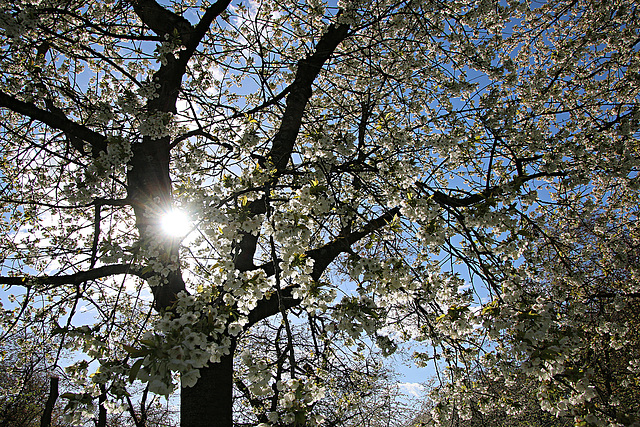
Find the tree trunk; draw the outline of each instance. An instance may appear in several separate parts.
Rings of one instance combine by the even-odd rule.
[[[181,389],[181,407],[180,411],[181,427],[233,427],[232,411],[233,395],[233,348],[231,354],[223,357],[220,363],[211,364],[200,370],[201,377],[194,386]]]
[[[56,401],[59,396],[59,377],[50,377],[50,387],[49,396],[47,400],[43,414],[41,418],[41,427],[50,427],[52,422],[52,415],[55,405]]]

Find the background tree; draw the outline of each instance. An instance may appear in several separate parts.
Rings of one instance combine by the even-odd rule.
[[[541,408],[537,395],[537,383],[524,375],[506,385],[499,381],[493,381],[491,377],[480,372],[473,380],[478,389],[486,390],[488,394],[476,393],[476,399],[492,400],[491,411],[485,410],[490,405],[479,405],[472,403],[470,407],[452,407],[446,420],[442,425],[451,426],[484,426],[489,425],[503,427],[509,426],[554,427],[567,427],[576,425],[573,418],[567,415],[558,417]],[[422,411],[412,422],[414,426],[426,426],[433,425],[439,417],[432,417],[432,413],[437,414],[442,408],[442,404],[435,403],[449,400],[447,395],[450,391],[450,384],[441,384],[429,390],[431,395],[424,401]]]
[[[54,382],[54,391],[59,378],[51,379],[56,373],[49,370],[51,364],[49,354],[52,349],[46,345],[46,341],[40,341],[34,338],[38,335],[32,332],[28,335],[18,334],[12,337],[12,342],[4,342],[0,351],[0,411],[0,425],[4,426],[27,427],[41,426],[45,404],[48,400],[52,390],[51,383]],[[59,427],[68,426],[63,417],[63,405],[59,404],[51,407],[51,414],[48,418],[50,426]],[[44,343],[45,347],[41,348],[38,344]]]
[[[566,401],[567,411],[590,423],[618,420],[618,415],[592,402],[588,375],[569,376],[562,363],[585,348],[570,327],[562,352],[538,347],[578,314],[551,308],[543,287],[529,287],[543,258],[526,253],[529,242],[541,245],[531,233],[532,223],[562,219],[564,210],[544,210],[548,206],[567,206],[586,216],[605,204],[610,225],[622,214],[630,224],[638,218],[638,23],[636,2],[549,1],[541,5],[487,1],[270,2],[250,3],[136,0],[113,2],[48,1],[36,3],[17,1],[1,3],[0,145],[2,149],[2,283],[16,299],[2,317],[6,331],[37,320],[50,323],[61,347],[86,354],[66,369],[84,391],[67,395],[75,417],[94,416],[125,401],[129,381],[143,380],[153,393],[170,394],[181,381],[181,425],[233,425],[235,384],[237,419],[256,410],[256,423],[317,425],[327,384],[317,372],[339,364],[321,364],[339,347],[352,348],[365,335],[388,354],[400,339],[421,339],[433,346],[431,356],[447,361],[455,398],[467,399],[472,369],[483,355],[529,356],[529,371],[545,373],[535,378],[550,391],[541,397],[543,410],[562,411],[557,402]],[[166,232],[162,221],[178,208],[188,213],[191,233],[177,237]],[[581,286],[580,281],[553,280],[548,288],[561,295]],[[472,275],[467,281],[456,273],[455,262],[465,263]],[[635,294],[634,281],[619,294],[624,301]],[[564,381],[567,400],[551,393]],[[597,329],[616,318],[593,317]],[[305,322],[309,332],[299,336],[294,326]],[[619,394],[633,393],[626,382]],[[636,370],[635,356],[626,368]]]
[[[607,210],[607,203],[596,208],[597,216],[586,217],[572,208],[553,206],[554,210],[563,209],[557,222],[549,223],[549,216],[544,215],[544,222],[533,223],[527,232],[536,237],[523,256],[532,261],[522,271],[527,274],[522,296],[513,309],[507,304],[496,302],[485,306],[481,315],[508,318],[512,321],[504,328],[499,347],[487,352],[479,358],[467,360],[466,367],[470,371],[463,385],[448,382],[432,389],[433,396],[425,412],[444,416],[447,425],[521,425],[573,425],[575,417],[578,425],[597,424],[596,414],[618,425],[633,425],[639,417],[635,402],[640,398],[634,361],[638,355],[637,312],[637,220],[629,221],[625,212]],[[548,317],[546,322],[537,321],[539,317]],[[460,395],[472,396],[468,400]]]
[[[60,344],[47,326],[33,322],[28,329],[23,329],[17,324],[10,333],[4,333],[0,350],[0,394],[2,403],[0,407],[0,425],[9,427],[63,427],[77,425],[68,412],[76,402],[68,402],[63,398],[76,395],[80,401],[90,402],[93,398],[84,394],[84,388],[76,386],[66,372],[60,370],[59,366],[69,363],[69,354],[60,350]],[[163,404],[159,396],[149,394],[148,386],[141,386],[127,388],[129,395],[124,398],[120,406],[113,404],[87,405],[86,409],[97,423],[92,425],[151,427],[172,426],[176,424],[176,417],[168,404]]]

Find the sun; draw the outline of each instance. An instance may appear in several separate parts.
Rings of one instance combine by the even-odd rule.
[[[164,214],[161,219],[161,226],[164,233],[173,237],[185,237],[192,229],[192,225],[189,217],[187,213],[178,209],[172,209],[172,210]]]

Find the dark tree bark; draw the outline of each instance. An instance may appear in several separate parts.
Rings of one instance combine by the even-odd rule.
[[[50,387],[49,396],[45,405],[45,408],[41,418],[41,427],[47,427],[51,426],[53,409],[54,409],[56,401],[59,396],[59,377],[51,377],[50,382]]]
[[[106,401],[107,396],[106,392],[106,388],[103,383],[100,386],[101,393],[98,399],[99,403],[98,412],[98,419],[96,427],[107,427],[107,412],[106,408],[104,404]]]
[[[181,389],[181,406],[180,411],[181,427],[208,427],[212,426],[227,427],[233,426],[233,357],[235,345],[233,345],[230,354],[222,357],[221,362],[212,364],[200,370],[200,378],[194,386]]]

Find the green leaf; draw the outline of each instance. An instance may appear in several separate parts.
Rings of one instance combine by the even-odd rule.
[[[142,357],[147,355],[151,353],[152,350],[148,349],[138,349],[134,347],[124,344],[123,343],[123,348],[133,357]]]
[[[67,399],[73,400],[71,399],[76,399],[78,395],[74,393],[68,392],[61,394],[60,397],[60,398]]]
[[[129,377],[128,378],[130,383],[133,383],[136,379],[139,371],[143,364],[144,359],[138,359],[132,366],[129,373]]]

